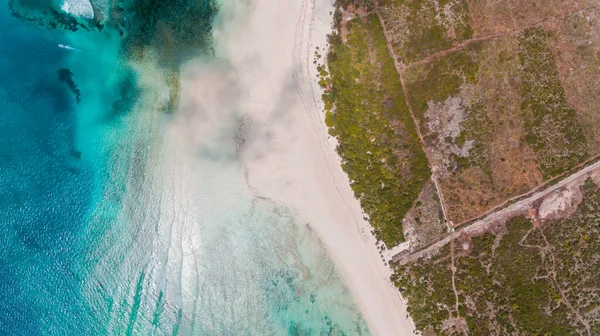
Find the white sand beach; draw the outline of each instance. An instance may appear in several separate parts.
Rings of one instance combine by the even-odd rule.
[[[370,226],[363,218],[359,203],[353,196],[347,176],[341,169],[335,149],[335,140],[328,136],[320,101],[321,92],[316,83],[316,65],[312,63],[316,46],[325,47],[326,34],[330,31],[330,13],[333,9],[329,0],[255,0],[245,9],[240,9],[238,1],[235,6],[223,5],[221,9],[223,21],[215,25],[216,57],[228,60],[231,77],[221,79],[232,82],[230,89],[237,92],[234,103],[243,122],[238,131],[243,138],[239,154],[246,171],[246,181],[257,196],[268,198],[293,208],[297,213],[319,236],[346,282],[374,335],[414,335],[414,326],[406,311],[406,305],[389,280],[390,270],[383,262],[370,231]]]

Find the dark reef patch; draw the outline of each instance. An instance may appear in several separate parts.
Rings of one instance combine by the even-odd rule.
[[[218,9],[215,0],[175,0],[171,1],[151,0],[117,0],[112,2],[111,7],[105,14],[94,1],[90,1],[95,15],[93,19],[82,19],[60,10],[58,2],[37,0],[9,0],[8,7],[13,17],[37,26],[52,29],[72,31],[83,30],[93,32],[103,32],[110,30],[117,32],[122,38],[122,57],[137,62],[142,62],[152,55],[156,55],[157,59],[153,60],[165,72],[166,84],[169,89],[169,100],[166,106],[157,108],[169,114],[178,108],[180,84],[179,71],[182,64],[196,57],[212,54],[212,23]],[[80,101],[81,95],[72,79],[73,75],[70,70],[60,71],[60,80],[66,83]],[[125,104],[131,106],[129,102],[133,95],[128,88],[122,90],[126,94],[112,108],[121,111]],[[128,87],[131,83],[124,83]]]
[[[119,117],[125,114],[132,109],[135,103],[138,99],[140,94],[137,86],[135,74],[131,73],[119,83],[119,92],[118,99],[113,102],[111,108],[111,112],[107,116],[108,119],[111,120]]]
[[[75,31],[79,29],[89,30],[87,23],[82,22],[75,17],[65,12],[58,9],[52,2],[35,0],[8,0],[8,7],[13,17],[32,24],[47,28]]]
[[[217,11],[217,6],[215,0],[202,0],[198,1],[184,0],[167,1],[153,0],[133,0],[129,3],[119,3],[115,8],[111,24],[124,37],[123,44],[123,51],[128,57],[141,60],[147,56],[147,50],[153,50],[158,56],[158,64],[166,73],[166,83],[169,88],[169,101],[165,109],[167,113],[171,113],[177,109],[179,100],[180,82],[179,74],[180,66],[187,61],[196,57],[212,53],[212,23]]]
[[[114,22],[126,28],[127,34],[125,41],[126,50],[134,54],[138,54],[147,48],[152,47],[159,51],[162,65],[167,67],[178,66],[190,58],[210,50],[211,45],[212,21],[218,9],[214,0],[201,0],[197,1],[185,0],[164,1],[158,0],[133,0],[128,4],[122,3],[123,12],[120,16],[121,21]]]
[[[58,70],[59,80],[60,81],[66,84],[73,93],[75,96],[77,103],[81,102],[81,93],[73,79],[73,75],[74,75],[70,70],[66,68],[61,68],[63,69]]]

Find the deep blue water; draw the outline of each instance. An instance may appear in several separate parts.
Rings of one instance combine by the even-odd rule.
[[[64,37],[62,32],[46,30],[23,24],[10,16],[6,6],[0,6],[0,135],[0,335],[31,335],[40,334],[39,326],[51,324],[63,328],[85,328],[90,323],[82,323],[90,318],[80,291],[78,256],[82,255],[82,234],[85,228],[91,199],[93,168],[82,159],[75,142],[76,122],[76,102],[73,94],[65,84],[59,81],[58,70],[65,66],[68,54],[57,46]]]

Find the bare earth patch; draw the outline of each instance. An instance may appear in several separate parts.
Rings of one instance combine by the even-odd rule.
[[[406,215],[404,221],[404,229],[406,237],[410,240],[410,250],[418,250],[438,240],[446,234],[447,228],[444,222],[443,215],[439,199],[434,184],[430,181],[425,186],[413,208]]]
[[[561,190],[557,190],[545,198],[538,207],[538,213],[539,219],[544,220],[568,217],[574,211],[581,201],[582,196],[580,191],[566,188]]]

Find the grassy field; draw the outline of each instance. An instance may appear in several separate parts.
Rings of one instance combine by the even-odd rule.
[[[527,132],[524,139],[537,154],[540,167],[545,180],[555,176],[582,162],[588,157],[586,139],[581,126],[578,121],[576,112],[567,102],[554,59],[553,53],[547,44],[546,33],[542,28],[525,30],[519,37],[519,56],[523,69],[522,108]]]
[[[545,25],[548,44],[554,52],[558,72],[565,94],[565,98],[575,110],[587,140],[589,154],[600,154],[600,121],[597,114],[600,109],[600,86],[598,82],[600,74],[600,22],[596,19],[592,19],[600,14],[596,9],[577,13],[564,20],[553,20]]]
[[[526,29],[521,35],[470,43],[466,47],[426,63],[416,65],[404,71],[409,100],[425,137],[427,149],[431,154],[432,164],[436,168],[450,219],[459,223],[479,215],[507,199],[531,190],[542,182],[560,174],[589,158],[587,140],[577,114],[566,99],[552,52],[547,42],[544,29]]]
[[[402,87],[387,45],[379,19],[373,14],[363,19],[355,19],[346,23],[346,43],[341,43],[341,38],[333,45],[328,57],[329,76],[325,80],[332,88],[323,96],[326,107],[326,120],[330,134],[339,140],[338,150],[343,162],[342,167],[352,182],[351,186],[375,230],[376,236],[390,248],[404,240],[401,221],[412,206],[431,173],[402,91]]]
[[[341,143],[339,150],[354,188],[379,237],[389,245],[403,240],[401,221],[410,210],[430,173],[428,166],[434,167],[449,221],[459,224],[477,217],[508,199],[527,192],[577,165],[600,151],[600,122],[595,119],[599,106],[596,69],[600,61],[600,38],[594,38],[597,25],[584,18],[596,12],[543,21],[537,27],[507,34],[504,29],[516,29],[538,16],[535,6],[513,3],[514,7],[502,9],[523,11],[527,15],[510,24],[504,12],[488,1],[478,4],[459,0],[381,0],[378,8],[392,49],[402,67],[401,74],[407,86],[407,97],[403,97],[401,85],[380,22],[375,14],[347,21],[341,17],[353,17],[352,11],[358,6],[364,12],[374,9],[371,1],[338,0],[339,4],[334,16],[338,33],[329,38],[332,46],[327,57],[329,72],[322,68],[321,85],[330,88],[325,95],[326,120],[331,132]],[[427,57],[456,46],[483,32],[505,35],[468,43],[451,52]],[[492,20],[479,12],[487,10],[503,24],[489,31],[481,23]],[[406,101],[410,103],[424,140],[424,150],[415,132]],[[416,218],[426,218],[411,215],[406,225],[416,228]],[[568,8],[555,8],[547,15],[559,15]],[[583,5],[565,1],[566,5],[578,9]],[[470,6],[478,11],[472,20]],[[590,70],[579,70],[578,62]],[[411,231],[428,232],[430,228]]]
[[[391,42],[399,61],[403,63],[410,63],[426,57],[436,52],[450,48],[455,44],[471,38],[473,31],[469,23],[469,12],[466,0],[379,0],[379,7],[385,25],[390,33]]]

